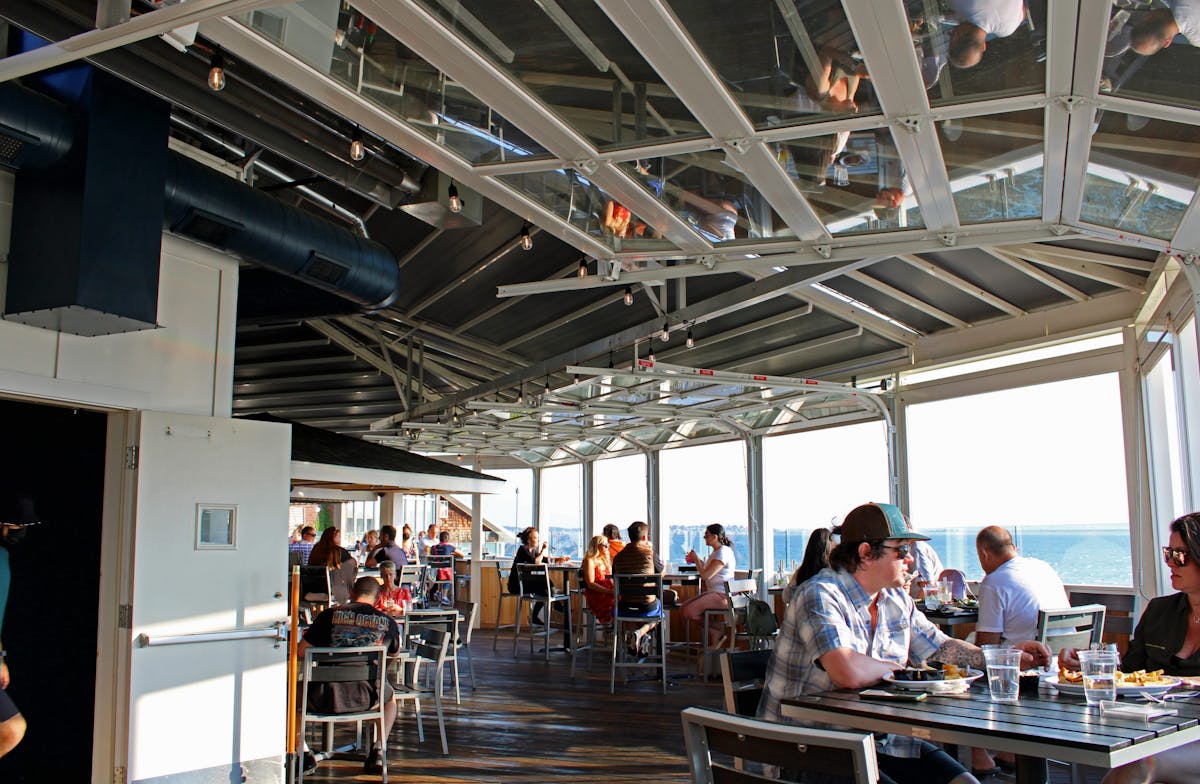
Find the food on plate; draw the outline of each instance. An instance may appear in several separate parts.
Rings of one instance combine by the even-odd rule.
[[[893,672],[893,678],[898,681],[923,682],[923,681],[944,680],[944,674],[942,671],[925,668],[917,668],[912,668],[898,669]]]
[[[942,668],[942,675],[945,680],[963,679],[968,675],[968,671],[953,664],[944,664]]]
[[[1131,686],[1160,685],[1174,683],[1175,679],[1164,674],[1163,670],[1157,670],[1151,671],[1140,670],[1130,673],[1116,672],[1117,686]],[[1059,672],[1059,681],[1067,683],[1082,683],[1083,679],[1082,672],[1065,669]]]

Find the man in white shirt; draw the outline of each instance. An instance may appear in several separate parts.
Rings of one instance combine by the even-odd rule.
[[[435,522],[429,525],[426,533],[418,537],[417,541],[419,554],[423,556],[428,555],[431,547],[439,543],[439,527]]]
[[[1025,9],[1023,0],[951,0],[951,5],[960,22],[951,32],[949,38],[949,59],[952,64],[961,68],[969,68],[978,64],[987,48],[986,42],[996,38],[1005,38],[1013,34],[1024,20]]]
[[[1130,44],[1133,50],[1142,55],[1151,55],[1170,45],[1176,35],[1181,35],[1193,46],[1200,44],[1200,0],[1164,0],[1168,9],[1156,9],[1145,13],[1131,25]]]
[[[976,539],[977,554],[985,575],[979,591],[979,617],[976,627],[976,644],[980,645],[1005,641],[1027,640],[1035,638],[1039,610],[1066,608],[1069,603],[1062,581],[1051,566],[1041,560],[1019,556],[1008,531],[998,526],[989,526],[979,532]]]

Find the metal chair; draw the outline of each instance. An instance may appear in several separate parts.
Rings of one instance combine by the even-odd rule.
[[[387,734],[384,730],[384,699],[386,679],[386,645],[345,648],[317,647],[306,648],[302,665],[301,702],[302,724],[319,723],[330,729],[337,723],[356,723],[368,720],[376,728],[383,783],[387,783]],[[375,699],[372,705],[364,709],[347,712],[326,712],[314,709],[310,703],[310,686],[338,683],[366,683],[373,687]],[[326,732],[327,750],[332,744],[332,732]],[[303,764],[297,780],[303,782]]]
[[[301,607],[307,607],[314,616],[328,607],[331,602],[331,582],[329,569],[323,566],[315,565],[301,565],[300,570],[300,597]]]
[[[477,619],[479,607],[478,603],[466,601],[456,601],[455,608],[461,617],[457,627],[457,634],[451,644],[456,653],[453,658],[454,666],[454,681],[456,704],[460,703],[458,658],[457,654],[460,649],[465,651],[472,690],[476,689],[476,682],[473,670],[470,645],[475,624]]]
[[[496,565],[495,571],[498,582],[498,592],[496,600],[496,618],[493,630],[493,652],[496,652],[500,632],[504,629],[514,628],[515,624],[509,624],[501,625],[500,621],[503,613],[504,604],[506,599],[517,599],[519,595],[509,592],[507,578],[499,564]]]
[[[415,622],[416,639],[410,648],[407,656],[401,663],[401,682],[395,685],[395,698],[398,702],[409,701],[413,702],[417,721],[419,742],[425,742],[421,712],[421,699],[432,699],[435,704],[443,755],[449,755],[442,702],[444,668],[448,647],[452,638],[450,633],[442,629],[430,627],[418,628]]]
[[[751,717],[755,716],[763,690],[767,670],[773,651],[769,650],[751,650],[747,651],[727,651],[719,654],[724,696],[725,710],[733,714]]]
[[[1098,592],[1070,591],[1068,597],[1072,606],[1099,604],[1105,606],[1106,612],[1104,623],[1104,633],[1108,635],[1132,635],[1134,628],[1134,622],[1137,614],[1136,610],[1137,597],[1134,593]]]
[[[428,598],[436,595],[438,604],[451,606],[455,605],[455,557],[451,555],[428,555],[426,559]]]
[[[1037,625],[1036,640],[1046,644],[1055,655],[1064,648],[1087,648],[1090,644],[1101,642],[1104,629],[1106,609],[1103,605],[1091,604],[1077,607],[1039,611]]]
[[[693,782],[697,784],[714,784],[794,781],[795,772],[826,773],[835,770],[859,784],[873,784],[880,779],[873,738],[870,733],[813,729],[757,720],[703,708],[688,708],[681,712],[687,752]],[[748,767],[745,762],[760,764]]]
[[[617,669],[646,668],[661,670],[662,692],[666,693],[667,682],[666,661],[666,630],[664,624],[666,616],[662,606],[662,575],[612,575],[615,594],[610,672],[610,694],[615,692],[615,676]],[[639,627],[647,624],[658,627],[658,655],[654,661],[629,660],[621,643],[623,625],[634,625]],[[647,598],[656,601],[655,609],[644,613],[626,611],[623,606],[643,604]]]
[[[424,586],[422,577],[425,567],[415,564],[407,564],[399,567],[400,571],[397,576],[397,587],[406,587],[416,604],[424,605]]]
[[[552,631],[551,614],[555,605],[563,604],[565,615],[564,639],[569,641],[572,631],[570,594],[557,591],[550,578],[550,572],[545,564],[521,564],[517,567],[519,589],[517,611],[514,627],[513,642],[513,653],[515,657],[518,641],[521,636],[521,623],[522,609],[527,603],[530,607],[530,632],[526,635],[530,641],[530,652],[533,653],[533,637],[543,636],[545,657],[549,662],[550,640]],[[534,629],[532,621],[532,607],[539,603],[544,604],[544,622],[540,631]]]
[[[737,627],[744,620],[746,608],[750,598],[756,596],[759,587],[755,579],[749,578],[728,580],[725,585],[728,602],[726,607],[705,610],[703,616],[702,647],[702,674],[707,677],[709,673],[709,660],[711,655],[724,647],[731,651],[735,649],[738,636]],[[709,631],[710,619],[722,619],[727,627],[724,646],[712,646],[709,641]]]

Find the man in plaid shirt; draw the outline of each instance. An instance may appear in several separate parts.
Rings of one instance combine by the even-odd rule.
[[[909,529],[897,507],[887,504],[866,504],[849,512],[840,530],[841,541],[829,556],[831,566],[798,587],[788,608],[768,670],[758,717],[781,722],[781,698],[844,688],[859,689],[872,686],[894,670],[931,658],[965,667],[983,668],[982,652],[978,647],[947,636],[920,613],[904,589],[913,561],[911,542],[928,538]],[[882,784],[968,784],[977,780],[950,756],[926,741],[889,734],[876,740]],[[1049,649],[1037,642],[1020,642],[1014,646],[1023,649],[1022,668],[1048,663]]]

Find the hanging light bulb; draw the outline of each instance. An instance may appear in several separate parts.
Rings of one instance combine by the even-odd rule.
[[[585,259],[581,259],[579,263],[577,274],[580,278],[586,277],[588,274],[587,264]]]
[[[457,213],[461,212],[463,204],[459,196],[457,187],[452,182],[448,188],[448,204],[449,210],[453,213]]]
[[[551,388],[548,379],[548,375],[545,380],[544,387],[544,394],[549,395],[551,391]]]
[[[690,349],[695,346],[695,341],[691,329],[689,328],[686,335],[686,347]]]
[[[668,322],[664,321],[662,328],[659,334],[659,337],[662,342],[668,342],[670,338],[670,331]]]
[[[361,129],[356,128],[350,145],[350,156],[354,162],[362,161],[365,157],[366,153],[365,146],[363,142]]]
[[[520,235],[520,243],[523,250],[528,251],[532,249],[533,243],[530,233],[529,225],[525,224],[522,229]]]
[[[219,91],[223,90],[226,84],[223,56],[219,49],[215,49],[210,60],[210,69],[207,80],[207,85],[214,91]]]
[[[524,388],[523,382],[520,386],[518,395],[517,400],[517,405],[524,405],[524,396],[523,392]]]
[[[624,305],[629,306],[633,304],[633,295],[632,288],[627,286],[625,289],[623,299]]]

